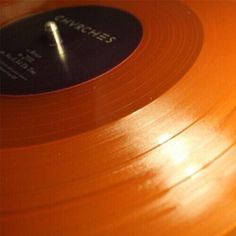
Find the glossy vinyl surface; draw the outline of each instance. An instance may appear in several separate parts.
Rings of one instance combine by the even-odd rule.
[[[97,77],[87,83],[80,84],[70,89],[38,96],[2,97],[1,104],[4,114],[2,118],[2,127],[1,132],[4,138],[1,144],[3,148],[29,145],[59,140],[86,132],[126,116],[140,109],[157,98],[176,83],[190,68],[198,56],[202,46],[203,36],[202,27],[200,22],[196,15],[188,8],[177,2],[160,2],[153,7],[150,3],[147,7],[144,2],[130,4],[123,2],[113,6],[128,11],[139,19],[143,28],[143,33],[142,40],[137,49],[133,54],[120,64],[105,74]],[[36,111],[32,112],[32,107],[37,107]],[[53,7],[60,8],[60,4]],[[57,80],[53,77],[53,81]],[[173,21],[175,24],[173,28]]]
[[[141,20],[144,30],[143,42],[135,53],[119,67],[95,81],[98,87],[93,88],[90,82],[79,87],[80,95],[72,90],[40,97],[1,97],[1,111],[4,115],[1,124],[1,142],[0,215],[2,236],[25,235],[45,236],[60,235],[73,236],[77,235],[128,236],[180,236],[212,236],[235,236],[236,218],[236,72],[236,30],[236,4],[232,1],[187,1],[183,2],[167,1],[102,1],[96,2],[78,1],[40,1],[35,5],[32,1],[32,11],[29,4],[22,2],[10,3],[4,2],[1,21],[3,25],[30,12],[38,12],[58,7],[85,4],[98,4],[125,9],[135,15]],[[109,83],[105,83],[109,76],[127,79],[127,84],[121,84],[115,79]],[[84,102],[85,97],[92,99],[95,109],[91,112]],[[78,117],[81,122],[78,129],[73,129]],[[73,100],[76,95],[80,105],[75,106]],[[184,47],[192,53],[192,57],[185,53]],[[86,117],[91,117],[90,122],[84,122]],[[186,20],[194,16],[196,21]],[[135,85],[139,85],[138,90],[134,90]],[[69,118],[70,122],[62,122]]]

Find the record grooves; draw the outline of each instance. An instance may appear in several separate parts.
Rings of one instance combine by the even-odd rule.
[[[234,236],[236,220],[236,89],[236,32],[232,29],[236,27],[235,2],[187,1],[42,1],[28,4],[24,1],[1,1],[0,22],[1,26],[0,63],[1,94],[0,99],[1,114],[0,137],[0,218],[1,236],[51,236],[58,235],[75,236],[79,235],[88,236],[158,236]]]
[[[154,15],[150,25],[150,30],[144,31],[143,40],[137,52],[124,63],[109,72],[105,75],[94,80],[90,83],[86,83],[76,86],[74,89],[66,90],[62,93],[47,94],[43,97],[26,97],[16,98],[16,101],[5,99],[2,105],[6,116],[2,118],[4,138],[2,145],[6,147],[27,145],[49,141],[66,137],[90,130],[107,123],[120,118],[138,109],[156,98],[176,82],[183,73],[187,71],[196,58],[200,50],[202,41],[201,25],[193,14],[189,14],[189,10],[177,3],[173,3],[168,6],[168,4],[159,4],[160,12],[166,13],[158,15],[158,22],[155,16],[155,12],[148,8],[149,13]],[[150,70],[151,66],[157,68],[163,68],[154,74]],[[39,108],[31,115],[31,106]],[[175,22],[175,30],[171,31],[172,22]],[[193,43],[184,45],[185,40]],[[140,11],[140,17],[147,12]],[[170,27],[161,28],[164,23]],[[15,121],[19,116],[21,122]],[[161,67],[160,63],[169,66]],[[166,14],[170,16],[167,22]],[[97,109],[97,103],[99,103],[99,109]],[[126,73],[128,67],[129,74]],[[10,102],[14,104],[12,108]],[[67,115],[60,116],[62,113]],[[143,18],[144,24],[147,24]],[[24,126],[24,132],[21,131]]]

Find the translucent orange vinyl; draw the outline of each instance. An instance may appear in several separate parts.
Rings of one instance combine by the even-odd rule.
[[[111,6],[126,10],[139,18],[142,23],[144,31],[142,42],[132,55],[112,70],[86,83],[61,91],[32,96],[1,96],[1,116],[0,197],[0,219],[1,235],[6,236],[78,236],[121,236],[174,236],[187,236],[236,235],[236,53],[236,5],[235,1],[79,1],[1,1],[0,22],[4,25],[31,14],[65,6],[91,4]]]

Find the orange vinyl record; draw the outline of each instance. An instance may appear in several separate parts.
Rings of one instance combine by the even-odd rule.
[[[0,50],[1,108],[0,205],[0,231],[2,236],[170,236],[236,236],[236,29],[236,1],[230,1],[95,1],[70,0],[56,1],[17,1],[3,0],[0,6]]]

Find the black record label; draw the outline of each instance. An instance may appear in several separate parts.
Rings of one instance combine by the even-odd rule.
[[[143,32],[141,24],[137,18],[129,13],[115,8],[96,6],[84,6],[59,9],[25,18],[2,28],[0,31],[1,42],[0,43],[0,66],[1,94],[14,95],[26,95],[35,94],[53,91],[69,87],[89,80],[106,72],[116,66],[128,57],[137,47],[141,40]],[[51,25],[51,31],[46,30],[48,25]],[[53,31],[54,25],[57,30]]]

